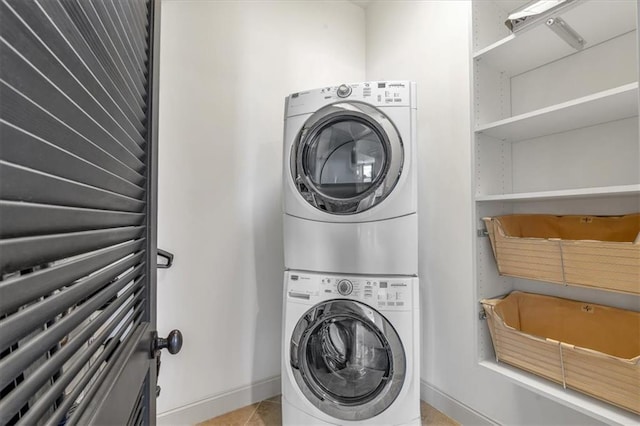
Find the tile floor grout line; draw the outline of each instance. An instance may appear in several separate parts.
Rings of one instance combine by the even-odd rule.
[[[246,426],[252,418],[253,416],[257,411],[259,407],[262,403],[264,401],[260,401],[256,406],[255,410],[253,411],[246,421],[245,420],[244,426]]]

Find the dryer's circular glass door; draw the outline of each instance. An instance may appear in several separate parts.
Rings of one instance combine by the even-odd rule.
[[[341,299],[327,301],[317,305],[305,313],[294,329],[290,345],[290,364],[298,386],[309,401],[325,413],[341,420],[365,420],[380,414],[392,404],[400,392],[406,376],[406,358],[400,339],[392,325],[378,312],[367,305],[354,301]]]
[[[361,102],[344,102],[326,106],[315,113],[306,121],[298,135],[292,148],[291,163],[292,175],[297,188],[305,200],[318,209],[335,214],[352,214],[364,211],[378,204],[392,191],[400,176],[404,159],[402,141],[396,128],[387,116],[375,107]]]

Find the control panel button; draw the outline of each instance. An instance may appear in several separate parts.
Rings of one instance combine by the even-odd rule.
[[[349,96],[352,92],[352,88],[345,84],[343,84],[338,87],[337,92],[336,92],[338,97],[345,98]]]
[[[337,287],[338,292],[342,295],[346,296],[352,293],[353,289],[353,285],[351,281],[345,279],[338,282]]]

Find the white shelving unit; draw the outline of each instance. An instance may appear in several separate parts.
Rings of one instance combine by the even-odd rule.
[[[564,19],[585,41],[584,49],[577,51],[548,28],[543,21],[513,35],[503,23],[510,12],[528,1],[509,0],[505,1],[474,0],[473,9],[473,160],[475,189],[472,202],[476,229],[483,230],[482,217],[518,213],[617,215],[640,211],[640,144],[638,70],[637,1],[578,0],[552,16]],[[517,289],[640,311],[640,297],[500,276],[497,272],[489,240],[479,231],[475,248],[475,301],[505,294]],[[479,320],[477,345],[479,364],[494,373],[548,398],[609,424],[637,424],[639,416],[502,363],[497,364],[486,321]]]
[[[625,195],[636,196],[640,196],[640,184],[598,187],[563,190],[535,192],[494,195],[477,196],[475,201],[479,202],[504,201],[510,202],[527,201],[542,201],[558,199],[565,199],[563,200],[574,199],[596,198],[600,199],[616,197]]]
[[[577,410],[588,414],[592,417],[605,423],[612,424],[632,425],[638,423],[637,416],[632,413],[570,389],[565,389],[560,385],[503,363],[498,363],[494,361],[481,361],[482,366],[503,376],[509,380],[518,384],[538,394],[545,396],[551,396],[555,399],[562,399],[564,404]]]
[[[638,83],[634,82],[622,86],[597,93],[498,121],[478,126],[476,131],[495,138],[512,141],[535,138],[552,134],[627,118],[638,116]]]
[[[475,52],[473,56],[474,60],[481,60],[497,70],[510,75],[516,75],[572,54],[576,51],[546,27],[544,21],[540,24],[526,29],[516,35],[510,34],[486,47]],[[558,13],[574,29],[585,39],[590,47],[609,40],[636,29],[635,1],[578,1]],[[502,9],[500,14],[506,18],[507,14]]]

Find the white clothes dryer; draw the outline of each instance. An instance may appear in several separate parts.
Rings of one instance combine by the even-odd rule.
[[[284,425],[420,425],[419,352],[419,314],[418,279],[414,277],[372,276],[355,276],[287,271],[285,277],[282,360],[282,412]]]
[[[284,211],[285,265],[288,269],[353,273],[417,275],[417,201],[416,146],[416,84],[408,81],[383,81],[340,85],[295,93],[286,98],[284,140]]]

